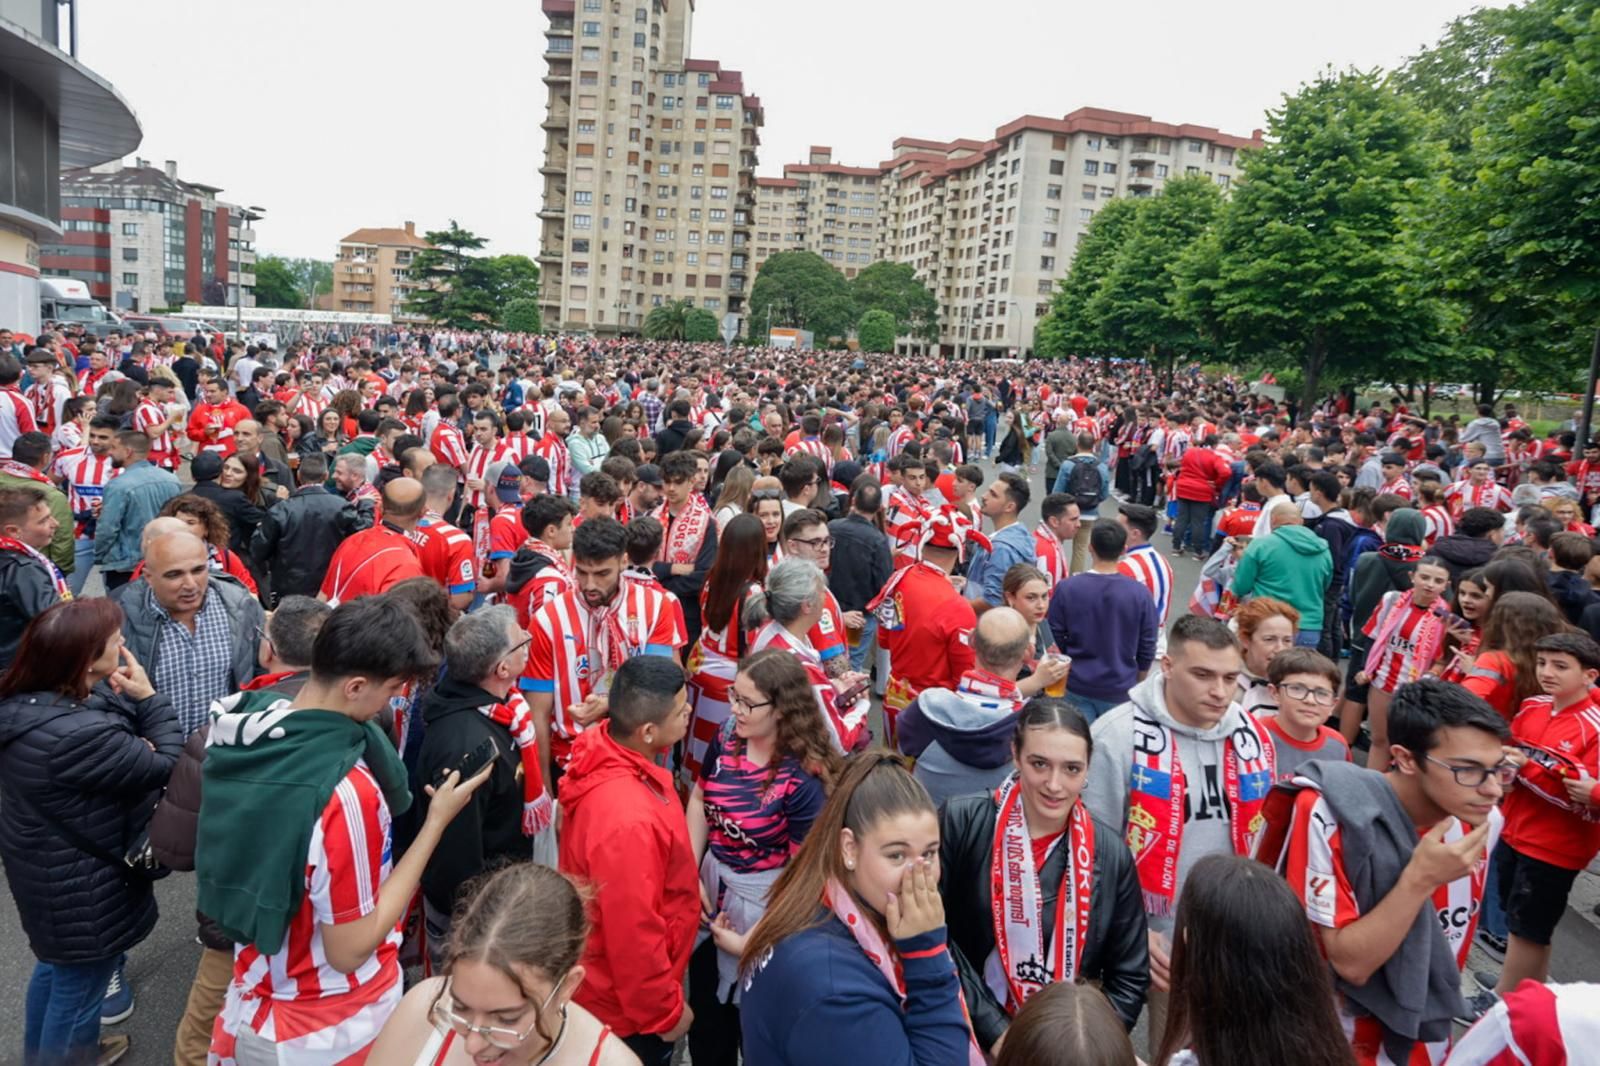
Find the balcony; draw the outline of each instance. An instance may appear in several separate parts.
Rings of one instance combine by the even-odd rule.
[[[1128,163],[1136,166],[1143,162],[1153,164],[1156,160],[1158,154],[1154,144],[1137,145],[1137,144],[1130,147],[1128,155]]]
[[[552,200],[544,203],[536,214],[541,220],[548,220],[562,218],[565,214],[565,203],[560,200]]]
[[[558,153],[547,153],[543,162],[539,169],[541,173],[552,175],[565,175],[567,168],[568,158],[565,152]]]
[[[547,52],[546,57],[549,61],[549,71],[542,79],[547,85],[560,84],[569,84],[572,76],[572,68],[569,52],[562,58],[552,58],[552,53]]]
[[[1130,189],[1139,188],[1147,189],[1153,186],[1156,180],[1154,168],[1152,167],[1134,169],[1128,176],[1127,183]]]
[[[547,130],[567,130],[569,123],[570,110],[566,109],[548,111],[540,126]]]

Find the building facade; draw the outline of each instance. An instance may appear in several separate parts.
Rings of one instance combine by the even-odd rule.
[[[760,100],[746,91],[741,73],[689,55],[693,6],[691,0],[543,0],[548,19],[546,141],[540,253],[542,314],[549,329],[637,332],[651,308],[683,299],[720,316],[743,314],[751,280],[751,233],[756,201],[755,171],[763,114]]]
[[[243,294],[242,306],[254,306],[255,232],[244,208],[218,199],[219,187],[180,179],[176,162],[169,160],[160,169],[137,157],[130,166],[120,160],[61,173],[61,236],[42,249],[41,264],[45,275],[82,279],[96,298],[118,312],[142,312],[191,304],[236,306]]]
[[[1059,119],[1025,116],[997,129],[991,139],[942,142],[905,138],[896,141],[879,183],[876,257],[910,263],[938,301],[940,320],[938,351],[967,358],[1032,354],[1035,325],[1044,314],[1094,213],[1114,198],[1153,196],[1171,176],[1202,175],[1227,191],[1239,175],[1239,151],[1261,144],[1261,130],[1246,138],[1225,134],[1211,127],[1156,122],[1147,116],[1084,107]],[[922,350],[933,346],[902,340],[901,351]]]
[[[756,185],[754,247],[754,271],[776,252],[804,250],[816,253],[850,278],[878,258],[878,186],[886,167],[856,167],[834,164],[829,146],[811,146],[806,163],[784,165],[783,178],[757,178]]]
[[[71,40],[63,51],[58,30],[60,14],[56,0],[0,0],[0,326],[36,335],[40,325],[39,277],[45,265],[43,251],[63,237],[60,169],[90,166],[135,150],[143,136],[131,107],[112,86],[75,59],[76,42]]]
[[[419,286],[408,277],[416,252],[431,247],[426,240],[416,234],[414,221],[405,221],[402,228],[361,228],[341,239],[333,263],[333,289],[328,310],[391,315],[395,321],[418,321],[421,317],[406,311],[406,303]]]

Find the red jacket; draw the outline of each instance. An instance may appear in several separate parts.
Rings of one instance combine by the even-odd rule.
[[[1203,447],[1190,447],[1184,452],[1175,484],[1175,497],[1180,500],[1214,502],[1232,475],[1231,465],[1214,451]]]
[[[217,406],[201,402],[194,407],[186,428],[186,435],[200,446],[200,451],[216,451],[225,458],[236,453],[237,449],[234,434],[234,428],[238,422],[252,418],[250,411],[236,401],[230,400]]]
[[[593,927],[583,959],[587,974],[574,999],[621,1036],[666,1033],[678,1023],[685,1005],[683,983],[700,921],[699,876],[684,814],[670,772],[612,740],[609,719],[577,736],[566,773],[559,785],[562,825],[559,841],[559,869],[594,887]]]

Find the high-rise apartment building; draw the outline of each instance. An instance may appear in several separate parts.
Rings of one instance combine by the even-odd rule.
[[[540,254],[542,313],[549,328],[603,332],[638,331],[651,307],[685,299],[720,316],[743,313],[751,279],[750,256],[759,132],[764,120],[760,99],[746,92],[741,74],[689,56],[693,0],[542,0],[549,22],[546,50],[548,92]]]
[[[374,314],[390,314],[396,322],[416,320],[420,317],[408,312],[405,305],[418,287],[408,276],[416,252],[431,246],[424,238],[417,235],[414,222],[406,221],[402,228],[361,228],[341,239],[332,265],[333,287],[330,310]]]
[[[897,140],[880,182],[876,257],[910,263],[938,300],[941,331],[937,349],[947,354],[969,357],[1031,354],[1036,321],[1046,313],[1057,283],[1065,276],[1077,244],[1096,211],[1113,198],[1151,196],[1173,176],[1202,175],[1226,191],[1239,176],[1239,151],[1261,144],[1261,131],[1246,139],[1203,126],[1155,122],[1147,116],[1083,107],[1059,119],[1025,116],[999,128],[991,139],[942,142],[905,138]],[[908,351],[932,346],[902,341]]]
[[[834,164],[830,147],[811,146],[806,163],[785,165],[782,178],[758,178],[756,182],[754,265],[756,272],[773,253],[802,250],[817,253],[850,278],[879,257],[877,252],[879,207],[878,186],[886,167],[856,167]]]
[[[251,228],[253,217],[245,208],[218,199],[221,188],[178,178],[177,162],[169,160],[160,169],[141,158],[126,166],[120,159],[103,165],[64,171],[61,175],[61,239],[41,249],[41,267],[45,275],[77,278],[86,282],[94,296],[116,310],[141,312],[190,304],[237,305],[242,284],[244,307],[254,306],[255,231]]]

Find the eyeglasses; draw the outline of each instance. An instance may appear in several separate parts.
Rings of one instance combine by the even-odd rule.
[[[814,550],[831,549],[835,544],[835,538],[829,536],[817,538],[790,538],[791,543],[804,545]]]
[[[531,636],[530,636],[515,644],[504,653],[502,660],[510,658],[516,654],[517,652],[531,644]]]
[[[523,1044],[537,1029],[539,1019],[556,996],[565,980],[565,974],[555,984],[550,993],[535,1012],[533,1020],[526,1029],[521,1031],[497,1026],[476,1026],[456,1013],[450,1005],[454,1003],[448,981],[441,997],[433,1004],[432,1012],[436,1020],[462,1036],[477,1034],[493,1047],[502,1050],[514,1050]],[[553,1046],[559,1046],[566,1027],[567,1011],[564,1003],[560,1011],[562,1023]]]
[[[264,642],[275,650],[275,645],[270,635],[264,627],[260,625],[255,625],[254,628],[255,635],[258,642]]]
[[[769,700],[758,703],[752,703],[735,691],[730,690],[729,698],[730,706],[736,706],[743,707],[746,713],[750,713],[762,708],[772,706],[775,701]]]
[[[1318,706],[1329,707],[1334,705],[1337,695],[1333,690],[1325,688],[1313,688],[1299,683],[1287,683],[1279,686],[1281,692],[1293,699],[1310,702]]]
[[[1450,771],[1457,784],[1469,788],[1476,788],[1484,784],[1491,775],[1498,777],[1500,784],[1509,786],[1517,777],[1518,767],[1508,762],[1502,762],[1490,767],[1480,765],[1462,766],[1455,766],[1430,756],[1424,756],[1425,760]]]

